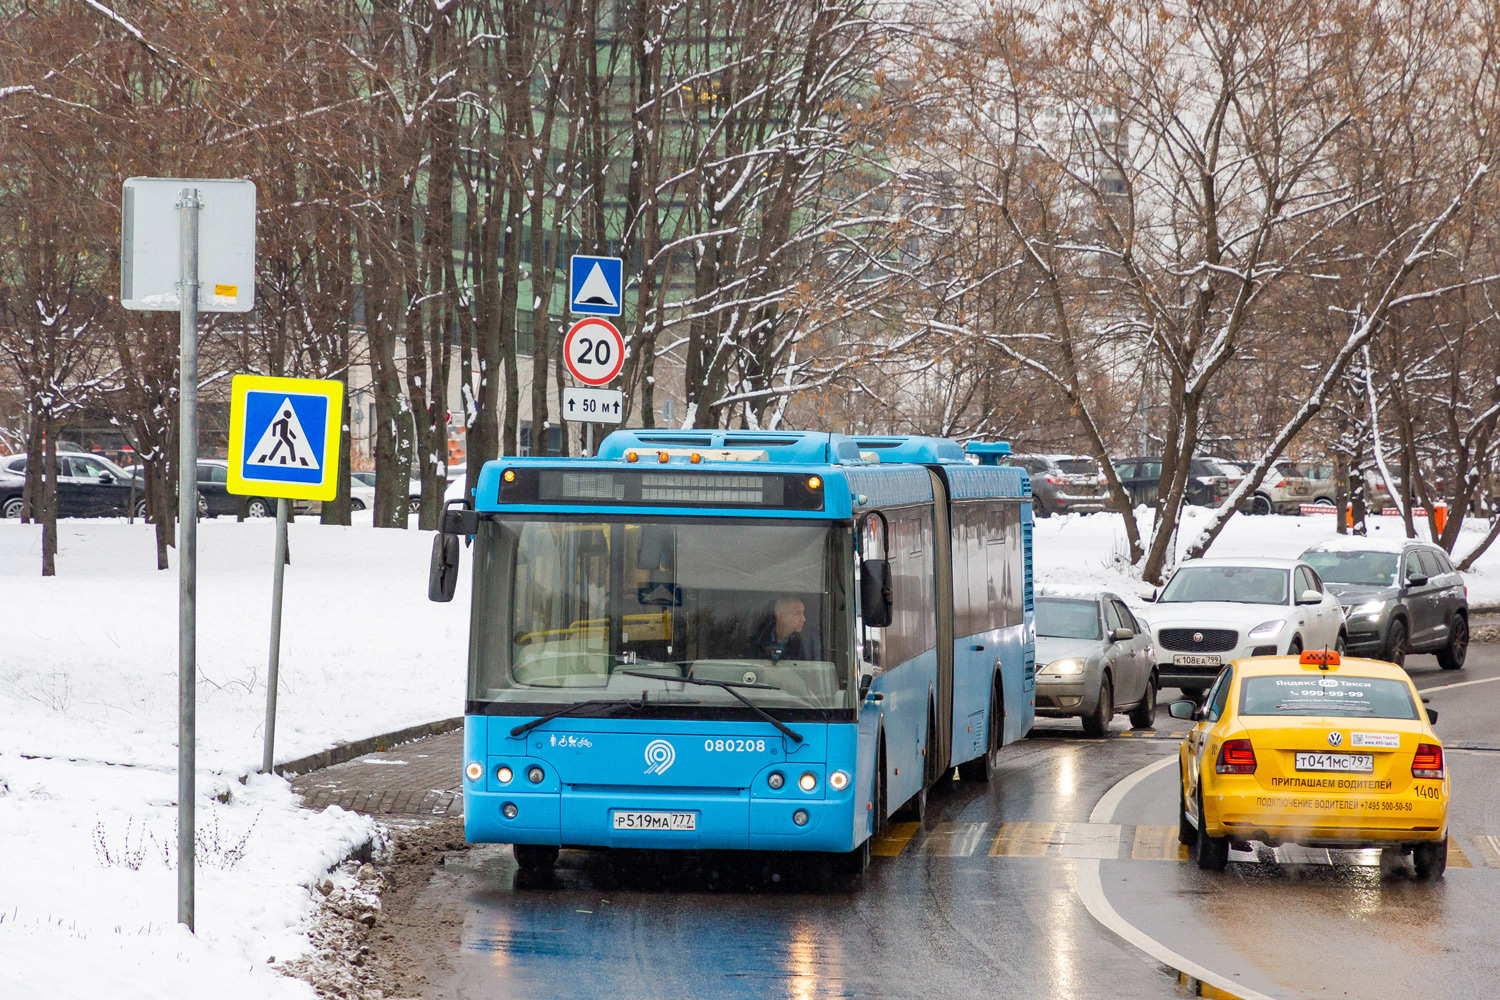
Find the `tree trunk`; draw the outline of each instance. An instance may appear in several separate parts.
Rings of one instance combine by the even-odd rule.
[[[56,449],[56,430],[55,419],[50,409],[44,411],[42,421],[44,440],[44,451],[43,462],[44,478],[41,491],[41,517],[43,529],[42,560],[42,577],[56,576],[55,559],[57,548],[57,528],[58,506],[57,490],[58,468]]]

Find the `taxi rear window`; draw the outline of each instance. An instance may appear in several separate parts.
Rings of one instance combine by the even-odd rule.
[[[1363,717],[1414,720],[1418,718],[1416,707],[1407,685],[1395,679],[1337,676],[1320,674],[1248,677],[1242,682],[1239,715],[1281,716]]]

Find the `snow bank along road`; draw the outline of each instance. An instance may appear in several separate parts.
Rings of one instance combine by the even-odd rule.
[[[172,927],[175,910],[176,574],[156,572],[151,528],[117,521],[63,521],[57,578],[39,579],[39,528],[0,521],[0,858],[0,996],[94,996],[103,982],[121,997],[307,997],[311,989],[277,974],[274,967],[305,950],[316,897],[309,885],[372,832],[371,820],[339,809],[303,811],[285,780],[247,776],[259,766],[273,524],[219,520],[200,525],[199,775],[201,838],[197,937]],[[1046,941],[1027,943],[1017,913],[1058,937],[1050,962],[1072,954],[1072,972],[1044,970],[1059,983],[1106,985],[1115,954],[1133,971],[1141,957],[1095,924],[1073,897],[1056,897],[1059,872],[980,875],[979,884],[958,886],[938,865],[987,865],[1003,823],[1054,824],[1006,828],[998,859],[1042,846],[1044,867],[1082,849],[1068,837],[1095,837],[1083,806],[1166,745],[1123,738],[1099,745],[1042,740],[1016,749],[1008,779],[981,797],[955,794],[860,891],[851,894],[778,896],[788,912],[742,942],[775,941],[780,956],[799,901],[831,914],[840,961],[855,963],[873,944],[843,937],[851,920],[866,920],[869,940],[906,941],[937,918],[890,895],[931,900],[934,913],[993,913],[992,919],[953,932],[1002,970],[1023,961],[1032,972]],[[366,523],[342,529],[304,521],[292,524],[276,757],[290,760],[340,743],[456,715],[462,706],[467,600],[437,606],[424,600],[430,536],[418,532],[374,531]],[[1038,523],[1038,580],[1113,587],[1131,598],[1140,588],[1114,561],[1124,542],[1118,517],[1069,515]],[[1268,517],[1234,519],[1213,552],[1294,555],[1332,533],[1326,519]],[[1470,576],[1471,600],[1500,603],[1499,552]],[[913,961],[910,981],[961,984],[948,958]],[[832,962],[808,936],[823,925],[802,914],[806,962]],[[1469,688],[1454,717],[1497,692],[1487,684]],[[1141,995],[1160,995],[1157,974],[1148,967]],[[713,899],[748,915],[747,901],[733,895]],[[655,919],[702,920],[703,912],[661,913]],[[672,896],[654,891],[658,909]]]

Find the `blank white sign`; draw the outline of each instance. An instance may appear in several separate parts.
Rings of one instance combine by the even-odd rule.
[[[181,193],[184,188],[196,189],[201,206],[198,211],[198,307],[200,312],[248,312],[254,307],[256,189],[253,182],[246,180],[129,177],[122,190],[121,303],[128,310],[179,311]]]

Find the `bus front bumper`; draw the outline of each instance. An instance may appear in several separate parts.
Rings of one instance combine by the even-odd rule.
[[[466,839],[472,843],[504,843],[554,846],[700,850],[729,849],[846,852],[855,847],[852,788],[828,798],[811,796],[751,797],[747,789],[694,791],[636,788],[569,788],[565,792],[467,791],[464,798]],[[633,813],[672,817],[673,829],[635,829],[619,827],[616,816]]]

